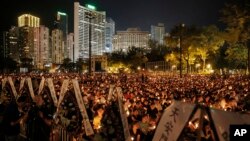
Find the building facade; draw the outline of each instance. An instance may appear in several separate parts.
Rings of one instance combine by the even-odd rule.
[[[16,61],[16,62],[20,62],[20,57],[19,59],[20,54],[20,50],[19,46],[20,47],[18,43],[19,41],[19,31],[18,27],[12,26],[10,30],[3,35],[5,35],[4,42],[5,42],[4,45],[4,50],[5,58],[9,57]]]
[[[63,31],[59,29],[53,29],[52,32],[51,36],[52,40],[52,53],[51,51],[52,57],[52,63],[55,64],[62,64],[64,59],[64,46],[63,35]]]
[[[105,27],[105,52],[109,53],[112,52],[113,48],[113,38],[115,34],[115,23],[111,18],[107,18],[106,20]]]
[[[164,43],[165,29],[165,27],[163,23],[158,23],[158,25],[154,26],[156,25],[152,25],[151,28],[151,39],[158,42],[159,44],[163,45]]]
[[[67,37],[67,46],[69,49],[69,58],[70,58],[72,62],[75,62],[74,57],[74,33],[69,33]]]
[[[87,59],[89,58],[89,43],[91,43],[91,54],[94,55],[102,55],[105,51],[105,27],[106,13],[101,11],[97,11],[93,9],[85,7],[80,5],[79,2],[75,2],[74,5],[74,59],[73,59],[75,62],[78,58]],[[89,14],[91,14],[91,17],[89,17]]]
[[[40,25],[40,18],[34,16],[29,14],[24,14],[18,17],[18,27],[28,26],[29,27],[39,27]]]
[[[56,21],[56,25],[57,23],[56,28],[57,28],[61,30],[62,30],[63,34],[64,46],[65,47],[64,50],[64,58],[69,58],[69,48],[67,47],[67,43],[68,27],[68,17],[67,13],[58,11],[57,14]]]
[[[137,47],[141,48],[148,49],[149,32],[147,31],[142,31],[138,28],[129,28],[125,31],[117,31],[117,33],[114,37],[113,39],[113,43],[114,51],[123,50],[121,51],[127,52],[128,48],[131,47]]]
[[[39,42],[38,42],[39,44],[37,49],[36,50],[35,55],[36,53],[35,58],[35,60],[36,68],[40,69],[44,69],[45,66],[48,65],[46,66],[50,65],[51,59],[49,56],[49,28],[42,25],[38,28],[38,37]]]

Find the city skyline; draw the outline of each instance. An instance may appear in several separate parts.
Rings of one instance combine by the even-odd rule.
[[[159,23],[164,23],[167,33],[175,25],[180,23],[184,23],[187,25],[191,25],[204,26],[212,24],[220,24],[218,20],[220,15],[219,11],[224,5],[225,0],[218,1],[214,0],[205,0],[201,1],[195,0],[186,1],[176,0],[138,0],[134,1],[130,0],[125,1],[105,0],[88,0],[84,1],[79,1],[82,6],[88,3],[93,4],[97,7],[97,11],[105,11],[107,16],[112,18],[115,21],[117,30],[125,30],[130,27],[138,27],[144,30],[150,31],[150,26]],[[23,1],[15,0],[11,0],[11,4],[1,4],[2,13],[7,13],[1,15],[2,22],[1,23],[1,29],[8,30],[12,26],[17,26],[17,17],[25,13],[31,14],[40,18],[41,18],[41,24],[46,26],[52,29],[54,21],[56,18],[57,11],[61,11],[67,13],[69,17],[69,32],[73,32],[73,28],[74,14],[73,10],[74,0],[53,0],[53,2],[47,1],[49,0],[37,1],[27,0]]]

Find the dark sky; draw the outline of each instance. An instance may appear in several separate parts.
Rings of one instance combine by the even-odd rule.
[[[211,24],[219,24],[218,20],[220,15],[219,11],[224,5],[225,0],[78,0],[82,6],[88,3],[94,3],[97,7],[98,10],[105,11],[107,16],[112,18],[116,23],[116,30],[125,30],[129,27],[139,27],[143,30],[150,31],[150,26],[155,25],[159,22],[164,23],[167,31],[171,31],[170,30],[173,26],[180,23],[185,23],[186,25],[190,25],[205,26]],[[28,13],[33,14],[41,18],[41,24],[51,27],[57,10],[64,11],[69,14],[69,31],[72,32],[73,30],[73,5],[75,0],[2,0],[0,6],[1,14],[1,18],[0,25],[1,29],[9,29],[10,25],[17,25],[17,17],[24,13]]]

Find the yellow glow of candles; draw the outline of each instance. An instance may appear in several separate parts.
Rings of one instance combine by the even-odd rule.
[[[198,123],[195,123],[195,128],[197,129],[199,125]]]
[[[131,137],[131,140],[133,141],[134,139],[134,137]]]
[[[99,125],[98,128],[99,129],[102,127]]]
[[[128,110],[126,113],[128,117],[130,113],[130,112]]]
[[[208,116],[206,115],[203,117],[208,120]]]
[[[193,122],[189,121],[189,125],[192,125],[192,123]]]

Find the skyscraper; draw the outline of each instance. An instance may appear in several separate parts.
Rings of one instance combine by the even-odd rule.
[[[113,48],[113,43],[112,43],[115,32],[115,23],[111,18],[107,18],[106,20],[105,29],[105,52],[110,52],[108,53],[112,52]]]
[[[37,68],[42,69],[44,69],[45,64],[46,65],[50,65],[51,61],[51,58],[49,56],[49,28],[42,25],[39,28],[39,41],[40,39],[39,48],[37,50],[35,58],[36,58],[36,63],[35,63],[37,67]]]
[[[64,55],[64,47],[63,34],[62,30],[58,29],[53,29],[52,32],[52,36],[51,34],[52,38],[52,63],[57,64],[61,64],[63,63]]]
[[[162,23],[158,23],[158,25],[156,26],[152,25],[151,28],[151,39],[156,41],[160,44],[164,44],[165,29],[164,24]]]
[[[94,9],[88,8],[80,5],[79,2],[75,2],[74,5],[74,59],[72,60],[76,61],[79,58],[85,59],[89,58],[89,42],[91,38],[91,45],[92,46],[91,50],[92,50],[91,54],[94,55],[101,55],[104,53],[105,49],[105,25],[106,13],[101,11],[97,11]],[[91,13],[94,17],[93,19],[87,17],[87,13]],[[91,37],[90,36],[89,28],[91,28]]]
[[[18,27],[28,26],[29,27],[39,27],[40,25],[40,18],[34,16],[29,14],[24,14],[18,17]]]
[[[67,37],[67,46],[69,49],[69,57],[71,60],[71,61],[75,62],[75,60],[73,60],[74,58],[74,33],[69,33]]]
[[[58,11],[57,14],[57,18],[56,20],[57,26],[55,27],[61,30],[62,30],[63,34],[64,46],[65,47],[64,50],[64,58],[69,58],[69,48],[67,47],[67,43],[68,27],[68,17],[67,13],[62,12]]]
[[[125,31],[117,31],[117,33],[114,37],[113,43],[114,49],[115,50],[121,50],[125,52],[127,52],[128,48],[133,46],[136,47],[141,48],[148,49],[149,32],[147,31],[142,31],[138,28],[129,28]]]

